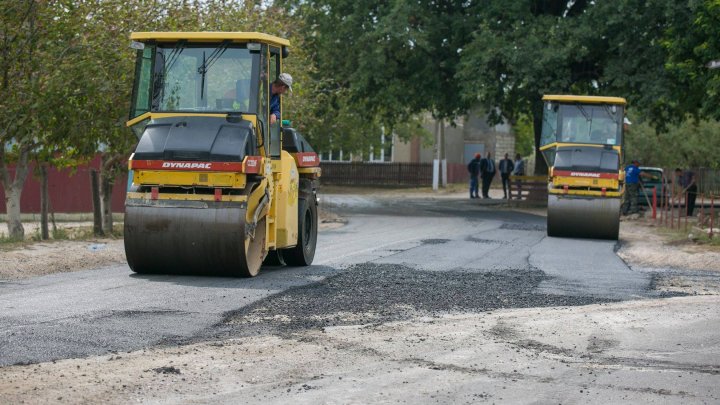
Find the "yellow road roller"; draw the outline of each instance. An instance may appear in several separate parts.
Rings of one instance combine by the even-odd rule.
[[[134,272],[142,273],[256,276],[264,263],[306,266],[313,262],[317,240],[317,186],[320,170],[318,157],[302,135],[279,120],[270,120],[273,83],[282,74],[283,60],[289,55],[289,42],[281,38],[256,32],[139,32],[131,34],[131,45],[137,52],[130,118],[127,124],[137,135],[139,142],[129,160],[130,177],[125,205],[124,242],[128,264]]]
[[[616,97],[561,95],[545,95],[540,149],[549,169],[547,231],[548,236],[605,239],[618,240],[621,201],[624,190],[624,172],[621,166],[623,159],[623,127],[625,99]]]

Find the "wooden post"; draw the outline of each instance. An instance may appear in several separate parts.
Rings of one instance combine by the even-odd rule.
[[[715,216],[714,209],[714,203],[715,199],[714,198],[714,194],[711,194],[711,198],[710,217],[710,227],[709,238],[713,239],[714,214]]]
[[[47,167],[45,163],[40,163],[41,183],[41,240],[49,240],[48,213],[48,202],[49,198],[48,185],[48,176]]]
[[[697,222],[700,228],[700,229],[704,229],[703,223],[704,217],[705,219],[704,202],[704,193],[701,193],[701,201],[700,214],[698,214],[698,218],[699,220]]]
[[[685,218],[684,223],[685,227],[685,231],[687,231],[688,219],[688,213],[689,207],[687,202],[689,193],[686,193],[685,196]]]
[[[652,219],[656,220],[657,208],[657,195],[656,191],[657,191],[655,187],[653,187],[652,209]]]

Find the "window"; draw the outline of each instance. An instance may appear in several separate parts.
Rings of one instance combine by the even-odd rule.
[[[136,74],[136,96],[134,102],[134,115],[150,109],[157,112],[177,112],[200,111],[219,112],[234,111],[252,113],[257,112],[257,101],[252,99],[251,80],[253,69],[259,62],[259,55],[249,52],[243,44],[222,43],[209,45],[205,44],[188,44],[181,42],[176,44],[161,44],[156,47],[147,45],[137,63]],[[152,80],[150,80],[151,67],[149,62],[154,51],[154,63],[152,69]],[[143,94],[152,94],[150,106]]]
[[[136,63],[135,80],[133,88],[133,102],[131,106],[130,120],[150,111],[150,90],[152,66],[152,54],[155,46],[146,45],[143,50],[138,50],[137,55]]]
[[[582,143],[608,145],[620,145],[622,141],[622,129],[623,107],[619,105],[597,104],[562,104],[547,102],[544,109],[541,139],[541,147],[555,142]]]

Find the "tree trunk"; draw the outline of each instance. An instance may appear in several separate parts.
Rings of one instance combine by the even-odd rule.
[[[98,171],[94,169],[90,169],[90,177],[92,194],[93,216],[93,232],[95,236],[104,236],[102,225],[101,196],[100,196]]]
[[[40,195],[41,215],[41,240],[49,240],[48,217],[49,196],[48,189],[48,175],[47,164],[43,163],[40,167],[41,185]]]
[[[107,177],[107,170],[105,173],[101,173],[100,191],[101,197],[103,232],[107,235],[112,235],[113,227],[112,209],[111,205],[113,185],[113,181]]]
[[[5,190],[6,200],[7,226],[8,230],[8,234],[11,239],[20,240],[24,239],[24,228],[21,219],[21,213],[20,202],[21,192],[12,186],[10,189],[6,188]]]
[[[23,187],[29,170],[28,165],[28,151],[22,150],[16,165],[14,178],[11,177],[9,169],[4,158],[4,153],[0,152],[0,178],[5,194],[5,201],[8,233],[10,238],[20,240],[24,239],[24,228],[21,221],[21,209],[20,200]]]
[[[113,230],[112,205],[112,194],[116,178],[121,168],[126,161],[126,157],[120,154],[116,154],[112,155],[108,154],[103,154],[101,161],[101,192],[103,212],[103,224],[104,230],[107,235],[112,235]]]

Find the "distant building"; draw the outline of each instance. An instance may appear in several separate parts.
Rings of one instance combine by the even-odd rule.
[[[515,151],[515,136],[508,124],[489,126],[485,118],[485,114],[478,109],[470,112],[467,116],[456,119],[454,128],[445,120],[445,158],[449,164],[467,164],[477,152],[484,156],[488,150],[497,161],[507,153],[514,157]],[[417,137],[407,143],[395,139],[394,146],[394,162],[416,162],[427,163],[432,162],[435,157],[434,145],[424,146]],[[436,130],[436,122],[429,118],[424,125],[425,129],[434,134]]]
[[[484,156],[488,150],[497,161],[507,153],[514,158],[515,152],[515,136],[508,124],[489,126],[486,121],[484,112],[479,109],[470,112],[467,117],[461,117],[455,120],[456,127],[450,126],[449,121],[445,121],[445,158],[449,164],[467,164],[477,152]],[[380,146],[374,148],[360,156],[356,154],[345,153],[341,150],[329,151],[323,151],[319,153],[321,161],[356,161],[410,163],[431,163],[436,156],[434,144],[424,145],[421,138],[417,137],[406,142],[401,140],[396,136],[391,137],[385,134],[380,134]],[[428,115],[423,125],[426,130],[435,136],[436,130],[436,122]]]

